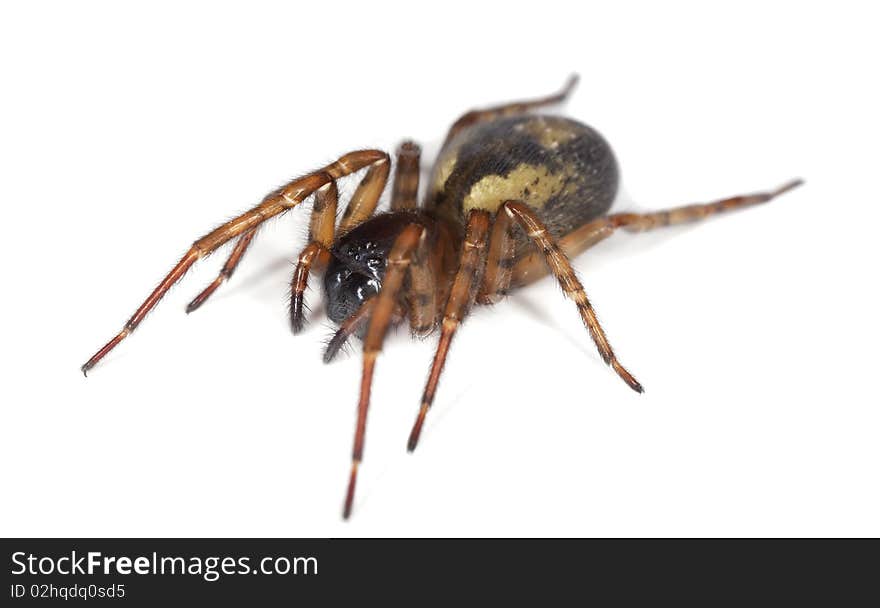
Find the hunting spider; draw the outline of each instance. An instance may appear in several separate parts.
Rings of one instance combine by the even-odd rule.
[[[303,298],[311,271],[324,268],[324,290],[328,316],[339,326],[324,355],[328,362],[352,334],[363,338],[363,364],[350,476],[343,510],[345,519],[351,514],[358,470],[363,455],[365,430],[374,367],[389,326],[408,320],[412,332],[422,337],[440,327],[439,341],[407,448],[413,451],[432,403],[452,339],[473,304],[494,304],[509,290],[551,273],[575,305],[602,358],[632,390],[642,392],[642,386],[619,361],[569,260],[621,228],[632,233],[701,220],[715,214],[764,203],[802,183],[796,179],[775,190],[654,212],[607,214],[618,189],[618,165],[608,144],[594,129],[570,119],[529,113],[533,110],[563,101],[577,84],[574,76],[559,93],[546,97],[467,112],[452,125],[436,160],[422,207],[416,205],[420,178],[420,149],[414,142],[405,142],[398,148],[389,212],[374,214],[391,169],[390,155],[380,150],[357,150],[270,193],[257,206],[198,239],[131,317],[118,334],[81,367],[85,374],[134,330],[174,283],[197,261],[233,239],[238,239],[218,276],[187,306],[187,313],[197,309],[233,273],[263,223],[313,198],[307,245],[300,254],[292,280],[290,318],[294,333],[301,331],[305,321]],[[338,199],[337,180],[367,169],[336,226]]]

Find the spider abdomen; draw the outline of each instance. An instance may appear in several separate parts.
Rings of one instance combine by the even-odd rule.
[[[534,209],[554,237],[559,238],[608,211],[617,192],[619,176],[617,162],[609,145],[597,131],[574,120],[554,116],[526,115],[480,123],[464,130],[446,144],[437,157],[429,186],[428,207],[436,210],[436,214],[461,224],[468,212],[477,208],[495,213],[506,200],[519,200]],[[525,235],[517,234],[517,258],[525,253],[528,244]]]

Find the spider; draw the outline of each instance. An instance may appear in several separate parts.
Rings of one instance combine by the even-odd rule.
[[[304,296],[311,271],[322,268],[327,315],[339,327],[325,350],[324,361],[329,362],[352,335],[363,339],[363,360],[352,461],[343,511],[345,520],[351,515],[359,466],[363,458],[365,430],[375,364],[389,326],[407,321],[414,336],[425,336],[440,328],[439,341],[407,448],[413,452],[434,399],[451,341],[473,304],[494,304],[510,291],[551,273],[575,305],[602,358],[630,388],[641,394],[643,387],[618,359],[569,260],[620,229],[635,232],[701,220],[712,215],[766,202],[802,184],[795,179],[774,190],[648,213],[608,213],[618,189],[618,165],[610,146],[596,130],[572,119],[531,112],[566,100],[578,81],[574,75],[557,94],[470,111],[453,123],[435,162],[424,202],[417,206],[420,175],[420,147],[410,140],[398,146],[389,212],[375,213],[390,174],[391,158],[384,150],[357,150],[268,194],[258,205],[198,239],[125,324],[123,329],[81,367],[84,375],[134,330],[149,312],[194,263],[233,239],[238,239],[217,277],[187,306],[187,313],[199,308],[222,283],[231,277],[262,224],[313,197],[307,244],[300,253],[291,284],[290,321],[295,334],[305,327]],[[336,227],[338,199],[337,180],[367,169]]]

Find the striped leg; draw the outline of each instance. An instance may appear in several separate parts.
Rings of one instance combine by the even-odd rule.
[[[434,329],[438,313],[437,306],[438,292],[434,279],[439,269],[433,266],[434,258],[426,233],[423,233],[417,248],[414,252],[411,264],[409,268],[409,280],[407,300],[409,310],[410,328],[414,335],[422,337],[427,335]]]
[[[294,333],[299,333],[303,327],[303,298],[310,270],[316,261],[326,263],[334,237],[338,191],[335,182],[331,182],[316,192],[311,218],[308,244],[299,255],[297,267],[291,283],[291,322]],[[361,185],[350,203],[363,206],[355,215],[355,220],[368,217],[372,214],[387,180],[387,163],[376,163],[363,178]],[[200,307],[216,290],[220,285],[231,277],[255,235],[255,230],[242,235],[217,277],[198,295],[187,305],[186,312],[190,313]],[[364,182],[377,182],[381,182],[381,188],[364,186]]]
[[[444,142],[444,146],[456,135],[463,130],[478,123],[493,120],[499,118],[518,115],[534,109],[563,102],[573,91],[578,81],[578,76],[573,74],[569,78],[562,90],[552,95],[531,100],[512,102],[480,110],[472,110],[461,116],[451,127]]]
[[[296,268],[291,283],[290,319],[293,332],[298,333],[302,330],[304,323],[304,295],[307,285],[309,274],[315,261],[319,260],[324,263],[328,261],[329,249],[332,244],[334,237],[338,196],[338,189],[335,183],[331,182],[320,189],[315,193],[308,237],[308,243],[299,255]]]
[[[418,191],[420,176],[420,157],[421,149],[415,142],[405,141],[397,148],[397,159],[391,199],[391,211],[396,211],[408,209],[415,209],[417,205]]]
[[[731,211],[767,202],[801,185],[803,180],[793,180],[774,190],[750,195],[737,196],[710,203],[689,205],[645,214],[626,213],[612,214],[590,222],[559,239],[560,248],[568,258],[574,257],[613,234],[616,230],[621,229],[631,232],[640,232],[662,227],[697,222],[714,215]],[[546,275],[547,269],[545,258],[539,251],[518,261],[513,269],[512,284],[519,286],[528,284]]]
[[[373,164],[362,179],[347,205],[339,224],[338,233],[343,233],[347,232],[372,216],[378,204],[379,200],[387,182],[390,170],[390,158],[386,155],[381,161]]]
[[[431,407],[442,370],[454,335],[473,303],[476,295],[476,291],[481,282],[484,268],[485,252],[488,236],[490,220],[490,214],[485,211],[470,211],[467,222],[465,241],[461,250],[459,267],[446,303],[441,329],[441,335],[424,392],[419,412],[408,441],[408,450],[413,451],[417,445],[427,412]]]
[[[589,301],[585,291],[567,257],[561,250],[544,225],[531,208],[519,201],[507,201],[502,208],[523,228],[537,248],[542,251],[548,266],[567,296],[574,300],[583,321],[586,326],[604,361],[634,390],[641,393],[643,389],[636,379],[620,364],[613,351]]]
[[[236,244],[218,275],[214,280],[187,305],[186,312],[188,314],[199,308],[216,290],[220,285],[231,277],[253,239],[256,233],[256,227],[242,235],[238,240]]]
[[[378,295],[373,298],[376,302],[374,306],[363,348],[363,367],[351,468],[348,487],[344,504],[343,517],[347,519],[351,514],[357,477],[357,472],[363,455],[366,421],[370,398],[372,379],[376,358],[381,350],[385,335],[390,324],[411,259],[420,242],[424,228],[415,223],[406,227],[396,239],[387,260],[387,268],[382,287]]]
[[[495,304],[507,293],[511,282],[512,270],[515,260],[514,224],[510,215],[502,212],[495,215],[490,238],[485,272],[477,301],[481,304]]]
[[[80,369],[85,374],[124,339],[130,335],[173,285],[180,280],[193,264],[227,242],[255,229],[264,222],[298,205],[311,194],[326,184],[370,165],[388,164],[388,154],[379,150],[364,150],[349,153],[319,170],[293,180],[281,188],[267,195],[259,205],[217,228],[196,241],[129,319],[120,332],[90,358]]]

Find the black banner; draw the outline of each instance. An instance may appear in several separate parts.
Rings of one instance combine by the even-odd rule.
[[[310,602],[407,600],[415,602],[443,597],[466,604],[480,596],[496,601],[506,597],[522,600],[527,595],[556,603],[608,598],[624,603],[643,599],[738,599],[751,602],[788,601],[800,596],[839,604],[841,600],[873,598],[876,603],[877,541],[870,540],[664,540],[364,539],[3,539],[4,606],[90,603],[147,606],[217,602],[265,606]]]

